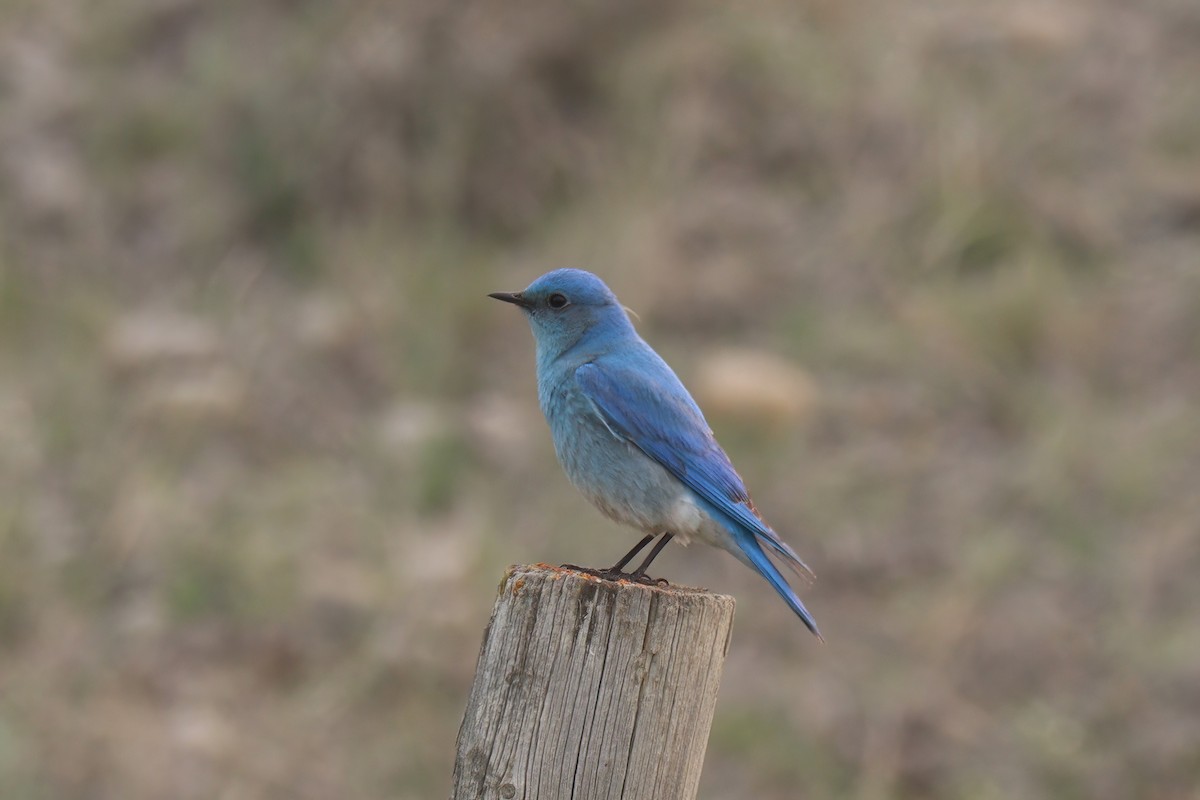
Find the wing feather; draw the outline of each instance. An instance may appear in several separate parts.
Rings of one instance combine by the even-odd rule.
[[[662,372],[671,379],[650,383],[644,370],[594,361],[580,366],[575,373],[576,381],[610,431],[631,443],[704,499],[753,534],[777,554],[798,574],[811,578],[813,573],[794,551],[765,522],[753,504],[743,482],[726,454],[716,441],[700,410],[682,385],[665,364],[658,359]]]

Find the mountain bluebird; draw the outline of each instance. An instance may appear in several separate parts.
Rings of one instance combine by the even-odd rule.
[[[595,572],[605,577],[629,577],[646,582],[646,568],[673,537],[686,544],[693,538],[727,551],[767,580],[814,635],[821,636],[811,615],[767,554],[768,550],[798,574],[812,576],[811,570],[762,518],[729,459],[715,439],[699,408],[670,367],[641,339],[613,292],[594,274],[574,269],[561,269],[544,274],[523,291],[488,295],[520,307],[528,317],[535,340],[539,402],[550,427],[558,460],[572,483],[608,518],[643,532],[644,538],[612,568]],[[648,543],[662,535],[648,556],[631,574],[621,571]]]

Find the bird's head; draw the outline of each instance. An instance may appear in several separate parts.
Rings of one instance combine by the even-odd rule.
[[[595,275],[579,269],[560,269],[542,275],[522,291],[510,293],[503,292],[491,293],[490,297],[517,305],[528,317],[540,353],[552,358],[569,349],[586,336],[617,335],[633,330],[624,310],[611,290]]]

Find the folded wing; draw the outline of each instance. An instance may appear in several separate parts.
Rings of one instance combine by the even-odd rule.
[[[660,360],[661,372],[653,383],[647,378],[647,371],[595,360],[581,366],[575,372],[576,381],[610,431],[633,444],[724,515],[750,532],[800,575],[811,579],[812,572],[787,543],[780,539],[758,514],[743,483],[726,454],[718,444],[698,407],[674,374]]]

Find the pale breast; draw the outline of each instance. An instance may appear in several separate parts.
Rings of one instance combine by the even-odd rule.
[[[542,393],[542,405],[552,433],[557,457],[569,479],[602,513],[617,522],[648,532],[659,532],[673,528],[675,523],[693,519],[695,512],[677,504],[685,488],[665,469],[607,427],[586,397],[566,384]]]

